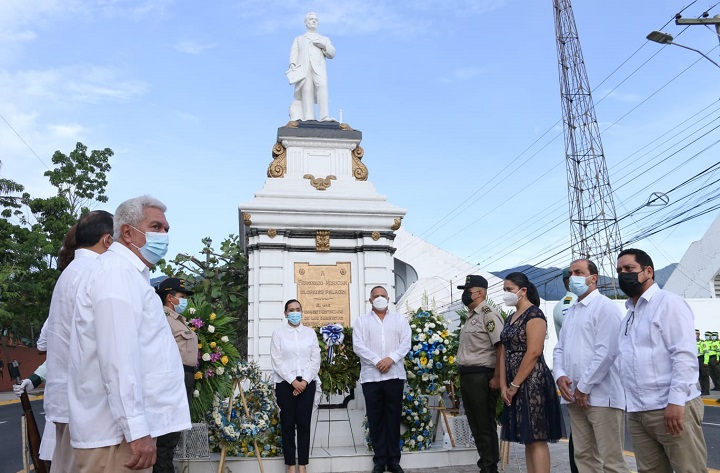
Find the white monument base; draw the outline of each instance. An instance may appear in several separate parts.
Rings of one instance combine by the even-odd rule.
[[[351,447],[336,447],[329,449],[315,449],[311,455],[308,470],[313,473],[344,472],[367,472],[373,469],[372,453],[358,449],[357,455]],[[419,469],[439,467],[475,465],[478,459],[476,448],[464,448],[448,449],[438,446],[422,452],[403,452],[400,465],[405,469]],[[221,454],[213,453],[209,459],[175,461],[178,471],[185,473],[217,473]],[[247,458],[227,457],[225,463],[226,471],[234,473],[245,473],[259,470],[258,463],[255,458]],[[283,457],[262,458],[264,473],[286,473]]]

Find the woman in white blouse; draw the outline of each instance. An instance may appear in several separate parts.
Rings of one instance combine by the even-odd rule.
[[[317,384],[316,380],[320,366],[320,350],[315,330],[301,324],[302,308],[298,300],[292,299],[285,303],[285,315],[287,323],[275,330],[272,336],[271,349],[271,357],[276,387],[276,399],[279,407],[284,457],[288,473],[296,473],[296,452],[295,435],[297,427],[297,465],[299,465],[299,473],[306,473],[306,466],[309,461],[310,437],[310,426]]]

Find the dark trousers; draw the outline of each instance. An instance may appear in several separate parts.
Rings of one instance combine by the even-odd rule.
[[[173,432],[157,437],[156,441],[157,455],[156,461],[153,467],[153,473],[174,473],[175,471],[173,463],[174,450],[180,440],[181,434],[180,432]]]
[[[276,398],[280,411],[280,417],[283,452],[286,465],[296,465],[296,451],[297,453],[297,464],[306,466],[309,462],[310,438],[310,428],[315,395],[316,385],[314,381],[308,384],[305,390],[297,396],[293,395],[294,388],[288,382],[284,381],[276,384]],[[295,441],[296,431],[297,429],[297,450]]]
[[[157,457],[156,462],[153,466],[153,473],[176,473],[173,465],[174,451],[181,437],[181,432],[173,432],[157,437],[156,441]],[[191,371],[186,368],[184,380],[189,403],[192,398],[192,392],[194,388],[194,370]]]
[[[699,376],[699,380],[701,392],[702,395],[706,395],[709,394],[710,385],[709,372],[709,366],[703,366],[704,362],[704,356],[698,356]]]
[[[400,441],[400,430],[403,394],[404,380],[400,379],[392,379],[383,381],[362,383],[363,394],[365,399],[367,417],[370,438],[374,454],[373,461],[376,466],[391,467],[399,465],[401,456]]]
[[[496,409],[499,391],[490,390],[489,383],[495,373],[491,371],[486,373],[474,373],[462,374],[460,382],[462,399],[469,426],[471,430],[480,459],[476,462],[482,473],[498,473],[499,447],[497,431]]]
[[[713,388],[720,388],[720,364],[718,364],[718,360],[716,354],[709,357],[708,369],[709,375],[713,384]]]

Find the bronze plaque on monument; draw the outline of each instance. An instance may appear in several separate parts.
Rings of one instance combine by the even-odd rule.
[[[351,282],[350,262],[341,262],[334,265],[311,265],[307,263],[299,263],[295,262],[294,280],[297,285],[297,298],[303,307],[303,324],[314,327],[326,325],[330,323],[339,323],[346,327],[350,325],[350,305],[349,286]]]

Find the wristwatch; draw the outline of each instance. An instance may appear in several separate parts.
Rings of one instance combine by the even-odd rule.
[[[296,381],[300,382],[304,381],[303,380],[302,376],[297,376],[296,379]]]

